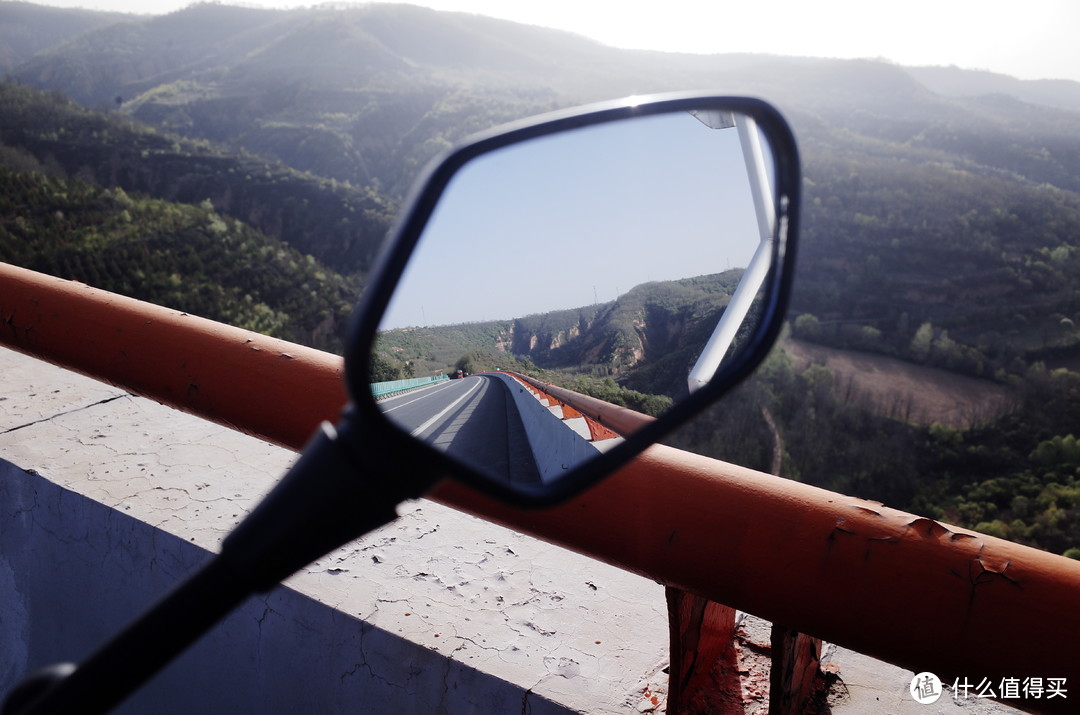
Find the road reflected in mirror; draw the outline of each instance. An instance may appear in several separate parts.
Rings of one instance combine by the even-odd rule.
[[[775,224],[772,155],[766,140],[748,117],[709,110],[638,117],[535,138],[485,154],[466,164],[450,182],[422,235],[381,322],[372,358],[371,388],[385,414],[403,430],[473,468],[509,483],[546,484],[615,444],[639,426],[658,417],[710,377],[760,326],[761,287],[775,254],[772,243]]]

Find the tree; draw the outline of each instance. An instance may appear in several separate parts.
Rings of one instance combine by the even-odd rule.
[[[820,337],[821,333],[820,321],[816,316],[810,313],[803,313],[796,318],[793,325],[794,333],[797,337],[813,341]]]
[[[928,360],[933,342],[934,331],[931,323],[925,322],[919,327],[911,341],[910,346],[910,351],[913,357],[916,361],[925,363]]]
[[[372,353],[372,359],[370,377],[371,382],[386,382],[401,379],[401,373],[399,368],[389,360],[378,353]]]

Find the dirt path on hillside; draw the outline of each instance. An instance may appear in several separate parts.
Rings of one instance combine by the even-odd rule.
[[[812,364],[822,364],[834,374],[837,393],[841,399],[894,419],[925,425],[935,422],[961,429],[997,417],[1009,409],[1012,404],[1012,397],[1008,390],[993,382],[956,374],[945,370],[915,365],[894,358],[868,353],[835,349],[792,339],[784,345],[798,369],[803,369]]]

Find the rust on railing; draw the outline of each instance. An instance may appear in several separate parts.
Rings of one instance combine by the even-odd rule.
[[[882,506],[666,447],[655,446],[593,489],[557,508],[530,511],[511,508],[454,482],[443,483],[430,495],[438,501],[616,565],[655,580],[913,670],[933,672],[943,679],[1065,678],[1075,688],[1080,682],[1080,660],[1073,654],[1080,635],[1080,562]],[[292,448],[301,448],[320,420],[335,419],[344,401],[338,358],[4,265],[0,270],[0,343]],[[1023,706],[1066,712],[1076,697],[1025,701]]]
[[[306,443],[322,419],[334,420],[347,401],[341,357],[97,289],[88,286],[0,263],[0,343],[31,355],[294,450]]]

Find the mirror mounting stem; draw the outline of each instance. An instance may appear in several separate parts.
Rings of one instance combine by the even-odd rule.
[[[753,117],[740,115],[734,119],[743,153],[760,236],[760,241],[740,283],[710,338],[688,376],[688,391],[692,393],[707,384],[713,377],[731,344],[770,268],[776,225],[775,203],[771,190],[771,183],[763,156],[761,135]]]
[[[396,518],[396,504],[427,491],[437,479],[435,470],[401,468],[401,479],[370,479],[369,474],[387,474],[386,465],[369,465],[354,450],[356,423],[347,410],[336,428],[325,422],[298,460],[279,483],[222,543],[222,550],[191,577],[77,667],[53,666],[49,674],[26,684],[26,690],[6,702],[3,715],[43,715],[47,713],[104,713],[117,705],[251,595],[268,590],[298,570],[336,548]]]
[[[438,479],[431,469],[410,469],[407,464],[395,463],[396,470],[382,464],[369,464],[370,453],[359,453],[353,445],[371,443],[349,409],[335,427],[325,422],[296,463],[263,501],[223,542],[221,556],[232,559],[244,571],[255,590],[263,591],[332,550],[396,518],[395,506],[406,499],[415,498],[429,490]],[[392,479],[369,478],[372,474],[385,477],[390,471],[397,472]]]

